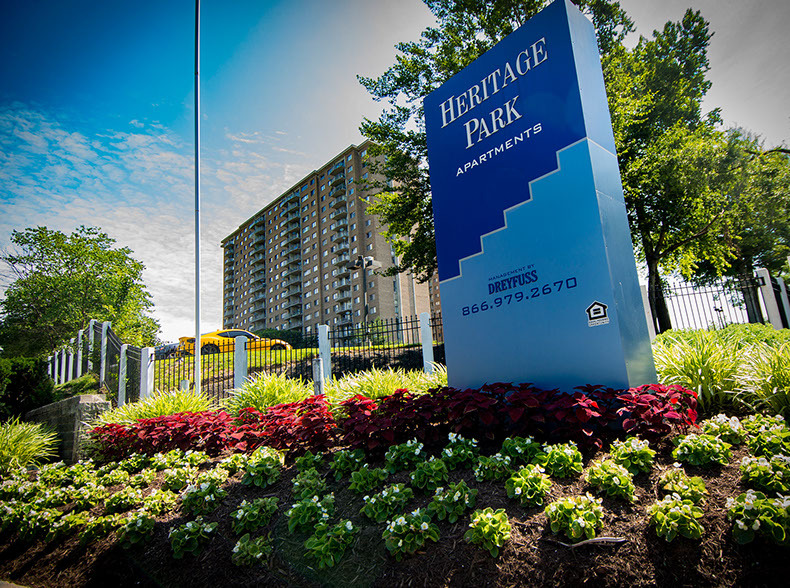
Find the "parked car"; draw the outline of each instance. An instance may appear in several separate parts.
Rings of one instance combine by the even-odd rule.
[[[201,354],[211,354],[223,352],[231,352],[235,350],[235,337],[240,336],[247,337],[247,350],[252,351],[259,350],[266,351],[270,350],[274,351],[291,349],[291,345],[282,340],[276,339],[262,338],[248,331],[240,329],[222,329],[201,336]],[[193,355],[195,347],[195,337],[180,337],[179,349],[181,353]]]
[[[180,343],[167,343],[155,347],[155,359],[157,360],[170,358],[174,357],[178,357],[180,353],[179,349]]]

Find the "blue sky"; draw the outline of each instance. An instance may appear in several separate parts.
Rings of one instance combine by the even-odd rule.
[[[0,27],[0,247],[7,247],[11,230],[40,225],[69,232],[81,224],[100,226],[146,265],[145,278],[167,341],[193,332],[193,57],[194,9],[192,0],[119,2],[38,0],[34,2],[5,2]],[[420,0],[238,0],[201,2],[202,288],[204,331],[221,327],[221,239],[277,195],[348,145],[362,141],[357,129],[363,116],[376,117],[379,107],[356,81],[355,74],[378,75],[394,60],[396,41],[416,39],[432,18]],[[790,118],[785,104],[790,86],[790,68],[780,49],[790,18],[790,1],[774,0],[748,2],[725,0],[620,0],[645,36],[668,19],[679,19],[689,3],[702,10],[715,33],[710,50],[713,86],[706,107],[722,107],[726,123],[741,125],[764,136],[768,144],[790,143]]]

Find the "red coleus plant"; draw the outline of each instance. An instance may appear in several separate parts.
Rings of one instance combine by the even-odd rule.
[[[622,426],[626,433],[635,434],[649,438],[657,438],[668,434],[674,430],[683,430],[696,425],[697,413],[697,394],[693,391],[677,385],[668,386],[657,384],[650,384],[631,389],[617,398],[625,405],[617,411],[624,417]]]

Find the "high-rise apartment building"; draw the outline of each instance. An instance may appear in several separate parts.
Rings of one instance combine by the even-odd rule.
[[[383,236],[377,217],[366,213],[368,195],[363,187],[370,174],[367,163],[367,143],[358,146],[350,146],[319,169],[312,172],[249,219],[221,242],[224,252],[223,324],[225,328],[242,328],[254,331],[266,328],[293,329],[315,332],[317,324],[328,324],[334,328],[365,321],[365,294],[368,301],[367,320],[404,317],[431,310],[435,292],[426,284],[419,284],[409,273],[387,278],[379,273],[395,264],[393,249]],[[368,267],[359,268],[359,258],[367,259]]]

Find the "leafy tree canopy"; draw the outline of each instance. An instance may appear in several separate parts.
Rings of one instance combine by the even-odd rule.
[[[158,322],[146,314],[154,305],[142,280],[143,264],[133,258],[129,248],[116,248],[114,240],[97,228],[82,226],[69,235],[42,227],[30,228],[12,233],[11,240],[17,251],[0,253],[0,260],[5,266],[4,276],[10,283],[0,304],[0,343],[6,356],[37,356],[49,353],[63,345],[92,319],[112,322],[113,329],[124,342],[140,346],[154,344],[159,328]]]

